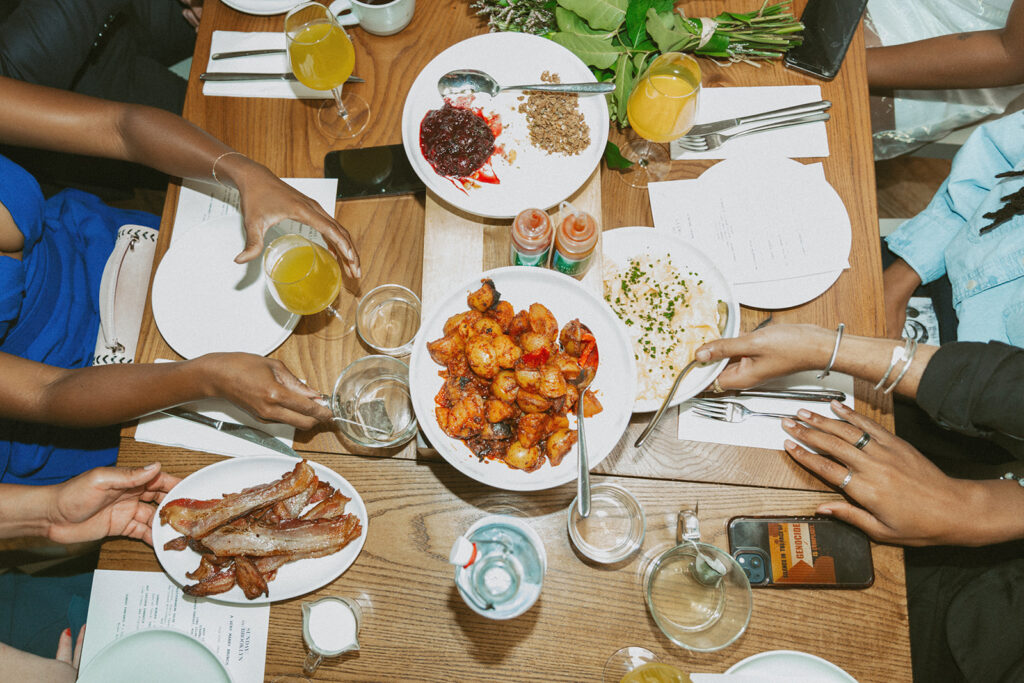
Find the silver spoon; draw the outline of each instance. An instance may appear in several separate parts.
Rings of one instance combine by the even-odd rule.
[[[589,465],[584,428],[583,402],[584,393],[592,382],[596,373],[596,367],[589,365],[581,366],[581,371],[577,377],[569,381],[577,387],[579,393],[576,405],[576,410],[578,441],[578,458],[577,507],[581,518],[586,518],[590,515],[591,497],[589,475]],[[581,323],[580,327],[590,334],[589,329]],[[594,353],[596,358],[597,350],[595,339],[594,344]]]
[[[573,83],[569,84],[551,83],[520,85],[500,86],[493,77],[482,71],[470,69],[461,69],[449,72],[441,77],[438,82],[438,90],[442,97],[455,94],[480,92],[485,93],[493,97],[506,90],[525,90],[585,94],[594,94],[607,93],[613,91],[615,86],[614,82]]]
[[[658,410],[650,422],[640,435],[635,442],[634,447],[639,448],[653,431],[662,418],[682,380],[699,362],[695,358],[683,368],[678,375]],[[723,334],[728,322],[728,306],[723,302],[719,302],[718,311],[719,315],[718,326],[720,334]]]

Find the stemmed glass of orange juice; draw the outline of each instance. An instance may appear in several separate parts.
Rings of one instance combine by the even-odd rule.
[[[368,122],[370,110],[366,100],[353,93],[342,93],[343,85],[353,72],[355,57],[353,44],[333,13],[325,6],[316,2],[308,2],[295,7],[286,15],[284,28],[292,71],[300,82],[313,90],[331,90],[335,101],[326,101],[318,113],[318,127],[330,139],[350,138],[359,134]]]
[[[265,250],[263,258],[263,267],[268,288],[275,301],[291,313],[298,315],[312,315],[326,311],[340,319],[340,315],[333,305],[341,290],[342,276],[338,262],[327,249],[297,234],[286,234],[274,240]]]
[[[665,144],[685,135],[693,125],[696,117],[701,86],[701,72],[698,62],[692,55],[671,51],[656,58],[643,74],[630,95],[627,105],[627,113],[630,126],[641,139],[634,140],[625,146],[622,156],[635,163],[623,176],[631,186],[645,188],[650,182],[662,179],[668,174],[670,157]]]

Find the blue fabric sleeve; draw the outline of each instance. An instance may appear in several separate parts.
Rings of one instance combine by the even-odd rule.
[[[946,273],[944,250],[958,233],[974,219],[988,194],[998,182],[996,175],[1013,169],[1015,160],[1024,159],[1024,111],[982,125],[972,134],[953,160],[951,172],[925,210],[902,225],[886,239],[890,249],[908,263],[927,285]]]

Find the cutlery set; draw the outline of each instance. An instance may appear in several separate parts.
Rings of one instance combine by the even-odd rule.
[[[695,152],[704,152],[714,150],[720,147],[731,138],[766,131],[821,121],[827,121],[831,116],[825,111],[831,107],[831,102],[826,100],[813,103],[803,104],[756,114],[696,125],[685,135],[677,141],[684,150]],[[748,124],[765,122],[761,125],[727,134],[722,133]]]
[[[742,422],[751,417],[768,417],[778,419],[786,418],[799,419],[796,415],[788,413],[778,413],[766,411],[754,411],[743,404],[720,396],[712,398],[693,398],[693,413],[699,417],[732,423]],[[846,397],[844,392],[832,390],[760,390],[754,389],[730,392],[729,397],[755,397],[794,400],[825,402],[834,400],[842,402]]]

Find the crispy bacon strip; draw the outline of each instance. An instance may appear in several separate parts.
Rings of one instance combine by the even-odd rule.
[[[304,459],[291,472],[275,482],[252,487],[237,493],[225,495],[221,498],[209,500],[177,499],[166,504],[160,511],[161,523],[170,524],[177,532],[196,539],[203,538],[219,527],[239,518],[256,509],[268,506],[297,495],[309,487],[316,477],[312,468]]]
[[[181,551],[187,549],[189,538],[186,536],[179,536],[165,543],[162,549],[169,551]]]
[[[235,566],[236,582],[243,591],[246,597],[251,600],[263,595],[269,596],[269,590],[265,579],[259,570],[249,558],[242,556],[235,558]]]
[[[347,543],[347,535],[351,532],[353,524],[359,525],[359,519],[352,515],[345,515],[337,519],[321,520],[289,520],[274,526],[255,524],[243,529],[231,526],[221,527],[203,538],[203,544],[214,554],[220,556],[267,556],[326,551],[335,552]]]
[[[202,597],[224,593],[234,587],[236,580],[236,574],[233,566],[229,568],[211,575],[205,578],[198,583],[190,586],[184,586],[182,590],[187,595],[198,597]]]
[[[351,500],[336,490],[331,496],[317,504],[307,512],[301,515],[299,519],[306,520],[327,519],[331,519],[339,517],[343,514],[347,503]]]

